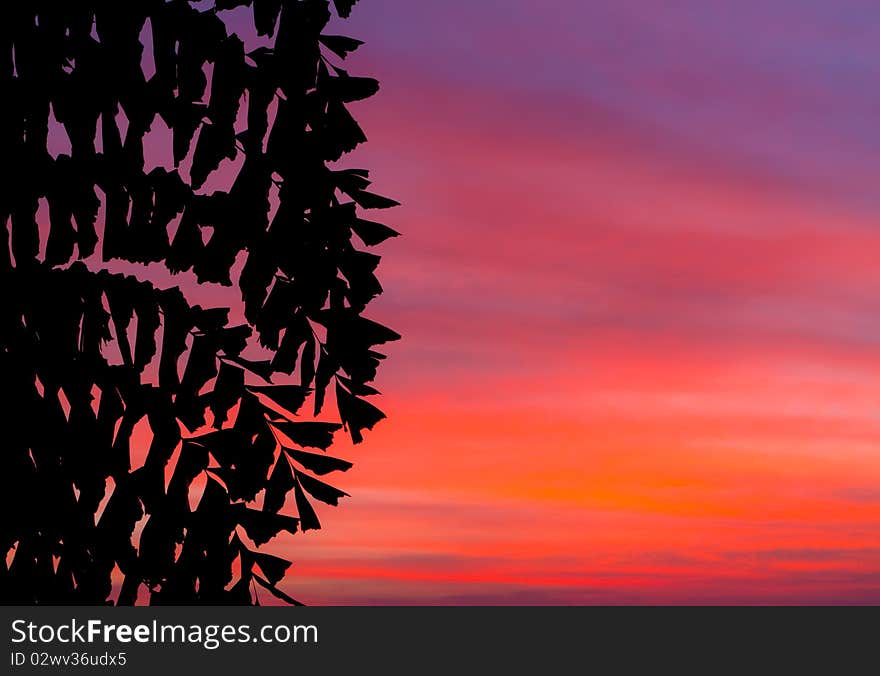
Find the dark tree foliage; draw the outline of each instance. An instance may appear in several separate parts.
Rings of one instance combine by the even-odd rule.
[[[112,597],[111,572],[119,570],[118,604],[133,604],[144,584],[153,604],[252,604],[258,584],[286,602],[297,603],[277,587],[291,563],[259,549],[279,533],[321,528],[312,501],[334,504],[345,494],[317,477],[350,468],[351,464],[324,453],[341,427],[357,442],[384,416],[367,398],[382,356],[374,347],[400,336],[361,314],[381,289],[374,273],[380,258],[357,247],[377,245],[396,232],[361,216],[361,209],[389,208],[397,203],[369,191],[368,171],[331,166],[366,138],[346,107],[377,92],[377,80],[350,75],[338,64],[362,43],[347,37],[322,34],[332,15],[327,0],[217,0],[213,7],[184,0],[80,0],[73,2],[6,2],[0,10],[1,151],[8,177],[0,194],[0,218],[8,243],[0,247],[0,369],[5,393],[0,422],[0,537],[5,558],[0,564],[0,597],[5,603],[102,604]],[[236,326],[229,309],[193,305],[179,287],[166,288],[107,268],[112,259],[193,272],[199,282],[232,286],[237,276],[246,322]],[[160,119],[171,131],[174,170],[145,169],[145,136]],[[270,44],[249,52],[217,12],[249,5],[256,30]],[[228,191],[208,190],[209,178],[225,159],[244,158]],[[54,117],[69,137],[70,151],[53,158],[47,144]],[[316,421],[330,388],[342,423]],[[137,429],[148,429],[145,461],[132,461]],[[155,72],[143,71],[141,35],[148,35]],[[336,14],[346,18],[356,0],[333,0]],[[42,199],[47,206],[47,223],[37,216]]]

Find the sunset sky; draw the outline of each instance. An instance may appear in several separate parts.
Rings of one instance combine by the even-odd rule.
[[[350,70],[381,78],[381,94],[354,109],[371,142],[355,153],[354,164],[370,168],[378,190],[404,202],[385,219],[405,235],[385,245],[381,275],[386,291],[370,314],[404,334],[379,376],[386,420],[358,447],[336,449],[357,464],[336,481],[353,496],[320,513],[326,529],[291,538],[285,547],[295,562],[285,589],[308,603],[880,603],[880,133],[880,9],[865,1],[677,1],[661,8],[641,0],[483,3],[461,0],[434,3],[364,0],[338,31],[366,40]]]
[[[345,67],[382,80],[380,95],[351,107],[370,139],[345,163],[370,169],[376,190],[403,203],[380,217],[404,235],[379,247],[384,294],[366,314],[404,334],[379,372],[380,405],[389,416],[356,448],[339,436],[333,453],[356,462],[354,468],[331,480],[352,495],[337,508],[318,505],[324,530],[274,540],[268,549],[294,560],[284,590],[308,604],[880,603],[880,13],[880,6],[861,0],[676,0],[660,8],[646,0],[510,0],[506,3],[363,0],[331,30],[367,41]],[[246,8],[222,15],[248,41]],[[146,153],[152,162],[169,145],[157,140]]]

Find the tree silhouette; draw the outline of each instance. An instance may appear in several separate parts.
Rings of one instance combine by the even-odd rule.
[[[345,105],[374,95],[378,81],[350,75],[338,64],[362,43],[347,37],[321,34],[332,17],[328,0],[217,0],[212,8],[191,0],[84,0],[75,2],[8,2],[0,9],[0,88],[3,104],[0,145],[9,177],[0,195],[0,218],[9,244],[0,246],[0,372],[3,382],[0,527],[5,561],[0,567],[0,596],[5,603],[102,604],[113,598],[113,570],[121,581],[116,603],[134,604],[144,584],[153,604],[252,604],[258,584],[286,602],[297,603],[276,587],[291,563],[259,549],[279,533],[321,528],[312,500],[336,505],[343,492],[315,477],[349,469],[350,463],[324,453],[343,426],[355,443],[385,415],[367,400],[382,355],[373,348],[400,336],[361,314],[381,289],[374,273],[380,257],[362,250],[397,234],[385,225],[361,218],[359,209],[391,208],[396,202],[368,191],[368,171],[330,166],[367,138]],[[112,260],[165,266],[172,274],[190,270],[199,283],[239,287],[244,318],[231,308],[194,305],[178,285],[167,288],[112,268]],[[244,6],[263,45],[250,51],[217,13]],[[147,171],[148,132],[163,125],[170,131],[173,162]],[[329,390],[338,410],[339,422],[316,421]],[[50,137],[63,128],[70,152],[49,154]],[[212,176],[233,173],[228,190],[211,189]],[[346,18],[357,0],[333,0],[336,14]],[[142,436],[148,449],[141,464],[132,454]]]

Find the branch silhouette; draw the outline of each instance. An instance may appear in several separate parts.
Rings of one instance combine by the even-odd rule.
[[[291,563],[261,550],[275,535],[321,528],[312,501],[335,505],[345,493],[318,478],[352,466],[325,453],[342,427],[356,444],[385,415],[366,398],[379,393],[370,384],[384,355],[374,349],[401,336],[362,315],[368,303],[383,290],[374,274],[380,257],[363,250],[398,234],[384,225],[361,217],[361,210],[393,207],[398,203],[369,191],[368,171],[330,166],[367,139],[346,105],[377,93],[377,80],[350,75],[339,64],[362,43],[349,37],[322,34],[332,15],[327,0],[218,0],[211,8],[186,0],[128,2],[87,0],[69,3],[6,3],[0,11],[0,90],[3,99],[2,148],[10,174],[0,196],[0,219],[9,245],[0,246],[0,273],[5,297],[0,310],[0,372],[8,396],[0,414],[4,445],[0,457],[0,532],[5,560],[0,566],[0,600],[18,604],[135,604],[145,586],[152,604],[253,604],[256,584],[287,603],[297,603],[277,587]],[[107,269],[110,261],[164,265],[171,273],[192,272],[200,284],[233,285],[235,261],[245,322],[231,321],[231,308],[194,305],[183,291]],[[170,130],[174,169],[146,168],[147,134],[160,121]],[[250,6],[254,30],[268,45],[249,52],[217,12]],[[53,118],[68,136],[70,151],[54,156],[48,151]],[[215,173],[232,171],[230,160],[240,161],[230,189],[208,191]],[[339,422],[318,421],[331,385]],[[334,0],[336,14],[347,18],[355,0]],[[148,439],[144,463],[136,463],[140,433]],[[142,69],[144,34],[155,68]]]

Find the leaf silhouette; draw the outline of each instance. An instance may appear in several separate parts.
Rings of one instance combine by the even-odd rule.
[[[286,571],[290,566],[291,562],[282,558],[268,554],[253,551],[248,553],[260,569],[270,584],[274,585],[283,578]]]
[[[333,0],[337,11],[340,17],[347,18],[350,14],[353,7],[357,2],[359,0]]]
[[[373,78],[349,76],[345,70],[334,68],[338,76],[328,78],[325,85],[329,95],[343,103],[349,103],[369,98],[379,91],[379,82]]]
[[[362,207],[368,209],[382,209],[391,208],[400,205],[397,201],[363,190],[357,190],[350,193],[351,197]]]
[[[176,398],[175,403],[178,410],[178,416],[188,428],[195,429],[204,424],[204,402],[200,401],[198,393],[218,373],[215,347],[211,338],[203,334],[195,336]]]
[[[242,358],[235,355],[225,355],[223,358],[240,366],[246,370],[257,375],[265,381],[270,381],[273,373],[271,362],[264,360],[255,361]]]
[[[388,227],[380,223],[357,218],[352,223],[352,229],[364,243],[369,246],[374,246],[379,244],[391,237],[396,237],[400,234]]]
[[[315,364],[316,342],[310,335],[305,341],[300,361],[300,386],[307,389],[313,383],[315,375]]]
[[[311,329],[303,315],[295,315],[286,329],[277,352],[272,362],[273,370],[288,374],[294,371],[300,348],[312,337]],[[300,385],[305,388],[309,385]]]
[[[306,497],[299,482],[297,480],[294,486],[295,500],[299,517],[299,523],[302,531],[315,530],[321,528],[320,522],[313,508]]]
[[[292,422],[284,420],[275,421],[271,424],[288,437],[295,443],[301,446],[318,448],[325,450],[333,443],[333,434],[341,428],[342,424],[321,422]]]
[[[240,398],[244,390],[244,370],[221,360],[216,383],[211,394],[211,408],[214,418],[214,426],[219,429],[226,422],[230,409]]]
[[[373,387],[362,383],[358,383],[350,379],[340,375],[337,375],[337,379],[352,395],[365,396],[379,394],[379,391]]]
[[[294,385],[251,386],[247,389],[254,393],[261,394],[269,398],[281,408],[294,415],[299,411],[310,391],[309,389]]]
[[[188,270],[193,267],[197,258],[202,252],[204,247],[198,223],[198,210],[197,203],[190,203],[185,210],[171,245],[165,263],[169,270],[174,273]]]
[[[164,292],[161,297],[160,306],[162,314],[163,332],[162,346],[159,367],[159,381],[160,387],[176,390],[179,384],[178,361],[186,348],[186,339],[189,333],[191,326],[188,307],[180,294]]]
[[[169,491],[173,488],[180,490],[186,490],[195,478],[207,468],[209,460],[207,448],[191,441],[184,441],[182,445],[179,459],[175,467],[169,487]]]
[[[228,467],[236,464],[248,441],[247,436],[237,429],[223,429],[192,437],[191,441],[207,448],[210,453],[221,467]]]
[[[254,573],[253,578],[256,582],[269,591],[277,598],[293,606],[303,606],[304,604],[294,599],[258,575]]]
[[[346,471],[352,467],[352,463],[336,458],[320,454],[308,452],[290,448],[283,449],[289,456],[303,467],[320,476],[335,471]]]
[[[359,443],[363,442],[362,430],[373,428],[375,424],[385,417],[384,413],[367,401],[351,394],[341,384],[337,384],[336,393],[341,417],[351,436],[353,443]]]
[[[144,289],[136,289],[135,310],[137,314],[137,327],[134,362],[140,372],[152,359],[156,353],[157,347],[155,334],[160,325],[159,306],[157,297]]]
[[[294,478],[289,463],[282,452],[279,457],[271,474],[266,488],[266,492],[264,500],[264,510],[274,513],[279,512],[283,506],[287,493],[294,487]]]
[[[0,374],[14,396],[6,403],[0,473],[16,490],[3,493],[5,565],[0,567],[0,600],[12,604],[134,604],[146,598],[153,604],[256,604],[254,583],[288,603],[299,603],[277,588],[290,563],[261,550],[280,533],[321,528],[311,499],[335,505],[345,493],[313,477],[351,468],[347,460],[302,449],[329,449],[342,423],[314,420],[318,412],[341,421],[357,441],[383,415],[364,399],[383,357],[372,347],[400,336],[360,315],[382,288],[377,277],[378,256],[361,251],[398,234],[388,226],[360,218],[363,209],[385,209],[398,203],[373,192],[367,170],[329,166],[367,139],[347,105],[377,93],[379,81],[351,74],[335,65],[363,43],[342,35],[323,35],[333,8],[341,18],[350,15],[354,1],[237,0],[112,3],[84,0],[76,3],[7,3],[1,10],[0,93],[4,101],[3,147],[14,170],[12,188],[0,194],[0,220],[9,244],[0,248],[0,278],[7,293],[0,317]],[[224,10],[252,7],[234,20],[253,23],[232,29]],[[260,36],[259,47],[246,52],[240,35]],[[326,390],[336,380],[336,410],[328,411]],[[70,146],[59,154],[49,147],[66,134]],[[159,265],[172,275],[160,283]],[[212,297],[218,308],[196,303]]]
[[[326,351],[322,351],[316,372],[315,379],[315,388],[314,415],[316,416],[322,411],[327,386],[339,367],[334,357]]]
[[[301,487],[313,497],[327,504],[337,506],[339,498],[348,496],[348,494],[334,487],[297,470],[294,470],[296,480]]]
[[[281,6],[281,0],[254,0],[254,19],[258,35],[272,36],[274,32]]]
[[[326,47],[341,58],[345,58],[350,53],[356,50],[364,42],[349,37],[341,36],[335,36],[321,35],[318,40]]]
[[[236,521],[240,524],[247,534],[258,547],[265,544],[281,532],[285,531],[294,535],[298,529],[299,519],[285,515],[252,509],[240,504],[232,505]]]

